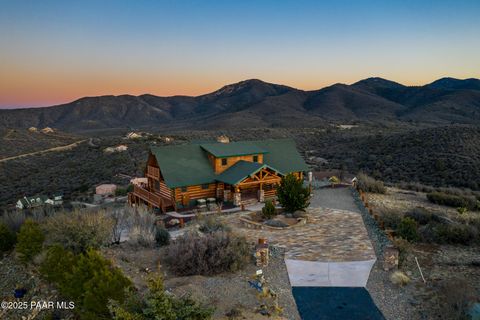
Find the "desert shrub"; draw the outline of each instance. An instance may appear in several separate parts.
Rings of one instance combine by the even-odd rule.
[[[94,211],[86,210],[82,211],[77,210],[70,213],[60,213],[46,220],[45,224],[45,228],[47,235],[47,242],[50,244],[60,244],[66,249],[76,253],[86,252],[87,248],[92,248],[96,249],[104,245],[111,243],[111,237],[113,225],[113,221],[104,210]]]
[[[359,173],[357,176],[357,185],[359,189],[365,192],[384,194],[386,193],[386,189],[383,182],[375,179],[363,173]]]
[[[129,193],[128,192],[126,188],[118,187],[115,191],[115,196],[125,196]]]
[[[398,211],[391,210],[387,210],[382,212],[382,214],[381,218],[384,224],[385,228],[390,229],[396,230],[401,221],[403,217]]]
[[[311,196],[309,188],[303,186],[303,181],[299,179],[293,174],[289,174],[281,178],[281,182],[277,189],[277,193],[278,201],[287,212],[293,212],[297,210],[302,210],[306,209],[309,205],[310,196]]]
[[[456,278],[444,280],[440,283],[440,287],[438,292],[439,304],[440,309],[438,314],[438,318],[452,320],[464,320],[471,319],[469,312],[472,302],[476,298],[476,293],[470,282],[463,278]]]
[[[106,211],[112,220],[112,242],[116,244],[120,244],[122,234],[124,230],[128,230],[131,224],[131,216],[130,211],[123,208],[117,208],[119,209],[114,209],[110,211]]]
[[[14,247],[16,240],[16,236],[4,223],[0,223],[0,253],[7,252],[5,251],[10,251]]]
[[[235,307],[229,310],[229,311],[225,313],[225,316],[230,320],[239,319],[243,318],[243,314],[241,310],[239,308]]]
[[[440,243],[468,245],[474,242],[479,240],[479,231],[475,227],[471,225],[455,224],[451,224],[447,225],[439,225],[436,229],[436,242]]]
[[[109,306],[110,314],[114,320],[147,320],[151,319],[174,320],[202,320],[211,319],[214,309],[200,304],[189,296],[178,298],[173,295],[166,293],[164,288],[162,279],[159,277],[148,279],[148,291],[144,299],[131,290],[122,304],[117,301],[110,301]]]
[[[199,235],[194,233],[189,233],[175,240],[168,248],[166,256],[166,260],[173,272],[179,275],[194,275],[198,274],[207,275],[217,274],[223,272],[233,272],[244,267],[249,260],[250,256],[250,247],[245,238],[236,236],[227,232],[216,232],[203,235]]]
[[[22,262],[26,263],[31,261],[35,255],[39,254],[42,250],[43,244],[45,240],[45,236],[39,225],[31,220],[27,219],[22,226],[17,236],[17,241],[16,249],[19,254],[20,258]]]
[[[457,208],[462,207],[466,208],[470,210],[474,210],[477,209],[477,199],[473,196],[464,196],[449,194],[442,192],[433,192],[427,194],[427,199],[431,202],[436,204],[448,206]]]
[[[211,233],[219,231],[230,231],[230,228],[213,215],[209,215],[207,216],[201,216],[203,217],[199,219],[199,231],[203,232],[204,233]]]
[[[269,226],[282,228],[287,227],[289,225],[279,220],[270,219],[268,220],[267,220],[263,223]]]
[[[407,285],[410,281],[410,278],[404,273],[400,271],[395,271],[395,272],[391,274],[390,279],[392,283],[399,286],[403,286]]]
[[[409,241],[414,242],[418,240],[419,240],[419,238],[416,221],[411,218],[407,217],[404,217],[400,222],[396,231],[398,235],[399,236]]]
[[[420,225],[425,225],[434,220],[434,215],[429,211],[422,207],[417,207],[405,213],[405,217],[408,217],[414,220]]]
[[[75,263],[71,271],[66,273],[58,284],[61,294],[75,302],[75,312],[78,313],[81,319],[108,319],[109,315],[108,304],[109,300],[113,300],[123,302],[126,295],[126,289],[132,287],[131,281],[125,277],[119,268],[113,266],[111,262],[102,257],[98,252],[92,249],[88,249],[87,252],[78,255]]]
[[[0,218],[0,222],[1,222],[10,229],[13,233],[18,233],[25,220],[27,219],[26,215],[24,211],[17,210],[15,211],[5,211]]]
[[[274,206],[272,201],[270,200],[266,200],[264,206],[262,209],[262,215],[263,219],[271,219],[276,215],[276,211],[275,206]]]
[[[400,238],[396,238],[395,237],[394,242],[395,247],[399,250],[399,266],[402,266],[406,261],[412,246],[407,240]]]
[[[162,246],[168,245],[170,242],[170,234],[166,229],[165,227],[161,226],[157,226],[155,238],[155,243],[156,241],[157,246],[161,247]]]
[[[46,256],[44,260],[41,264],[39,270],[43,278],[47,280],[52,283],[59,284],[63,284],[65,281],[65,276],[71,272],[76,262],[76,257],[72,252],[65,249],[60,245],[56,244],[48,248]]]
[[[155,245],[156,227],[156,219],[154,214],[150,212],[144,206],[139,208],[135,208],[132,213],[132,224],[129,233],[130,243],[135,245],[139,245],[143,247],[151,247]]]

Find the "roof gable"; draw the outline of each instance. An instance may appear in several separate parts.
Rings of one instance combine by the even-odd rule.
[[[268,166],[267,165],[255,162],[251,162],[240,160],[232,166],[217,176],[216,180],[232,185],[234,185],[240,182],[246,178],[256,173],[263,168]]]
[[[198,144],[186,144],[184,145],[177,145],[158,147],[152,147],[151,152],[155,157],[159,166],[166,184],[171,188],[208,183],[215,181],[215,174],[206,154],[200,147]]]

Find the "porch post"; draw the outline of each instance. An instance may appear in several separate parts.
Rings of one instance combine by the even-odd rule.
[[[235,186],[235,191],[233,195],[233,204],[236,206],[240,206],[241,202],[241,194],[240,190],[238,186]]]

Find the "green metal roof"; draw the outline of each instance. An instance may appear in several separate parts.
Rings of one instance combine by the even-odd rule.
[[[165,180],[166,185],[171,188],[209,183],[215,181],[215,176],[212,165],[208,159],[207,154],[202,150],[198,144],[187,144],[183,145],[175,145],[159,147],[152,147],[151,151],[156,158],[162,174]]]
[[[217,176],[216,180],[232,185],[234,185],[240,182],[249,176],[255,174],[267,165],[255,162],[251,162],[240,160],[232,166]]]
[[[224,143],[192,144],[161,146],[152,147],[151,151],[156,158],[166,184],[171,188],[210,183],[217,181],[221,181],[231,184],[236,184],[229,182],[237,181],[241,175],[244,178],[250,174],[255,173],[265,165],[284,175],[291,172],[306,171],[310,170],[297,150],[295,143],[292,139],[278,139],[276,140],[265,140]],[[218,157],[236,156],[242,154],[263,154],[263,164],[256,163],[245,161],[240,161],[236,164],[221,174],[215,175],[213,168],[207,156],[207,151]]]
[[[282,174],[285,175],[292,172],[301,172],[310,170],[306,163],[297,150],[294,140],[286,138],[288,139],[276,139],[253,141],[251,142],[269,151],[264,156],[263,162],[277,171]]]
[[[219,143],[209,143],[201,144],[202,148],[216,157],[220,158],[225,157],[240,156],[244,155],[261,154],[269,152],[255,144],[253,144],[249,141],[239,141],[241,142]]]

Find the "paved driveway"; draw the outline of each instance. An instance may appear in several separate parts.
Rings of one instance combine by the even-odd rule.
[[[312,198],[310,203],[310,207],[323,207],[335,209],[345,210],[353,212],[360,212],[353,199],[350,188],[346,188],[326,188],[315,190],[313,192]]]

